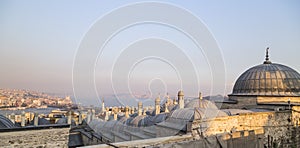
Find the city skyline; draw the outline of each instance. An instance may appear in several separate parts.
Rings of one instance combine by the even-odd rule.
[[[1,16],[0,35],[1,61],[2,75],[0,79],[0,88],[7,88],[28,89],[63,94],[73,94],[72,70],[75,57],[81,41],[93,25],[103,17],[117,8],[136,3],[135,1],[112,2],[94,2],[90,5],[79,1],[72,3],[68,1],[57,4],[45,2],[27,2],[1,1]],[[211,33],[218,44],[224,62],[225,76],[219,76],[226,78],[225,84],[216,85],[218,91],[211,95],[230,95],[235,79],[249,67],[263,63],[265,55],[265,49],[270,46],[270,60],[275,63],[285,63],[299,72],[300,66],[298,61],[300,32],[299,8],[300,3],[296,1],[283,2],[279,1],[259,1],[247,2],[232,1],[235,3],[192,1],[188,3],[173,1],[163,1],[163,2],[186,10],[201,20]],[[103,53],[103,58],[96,63],[96,81],[99,91],[99,96],[104,96],[123,93],[122,81],[118,82],[122,77],[113,74],[115,83],[120,85],[119,91],[114,92],[110,89],[106,89],[110,82],[105,74],[112,74],[110,67],[117,61],[123,46],[128,46],[137,41],[151,37],[151,40],[143,40],[144,44],[133,46],[132,51],[155,44],[157,38],[178,43],[183,49],[176,50],[163,42],[156,45],[165,45],[166,54],[160,50],[159,54],[163,55],[167,54],[177,59],[183,52],[186,56],[179,60],[180,64],[175,63],[177,68],[187,59],[193,59],[197,61],[192,63],[197,67],[190,79],[186,79],[184,89],[186,96],[196,96],[198,91],[202,91],[206,95],[210,95],[212,77],[209,65],[203,52],[196,51],[190,41],[175,31],[165,26],[148,24],[129,28],[114,38]],[[144,95],[148,93],[154,99],[158,93],[164,94],[168,93],[175,94],[181,87],[177,82],[171,83],[177,78],[170,66],[161,61],[152,59],[136,67],[136,71],[132,73],[134,82],[130,83],[134,94]],[[200,86],[191,82],[195,77],[199,77]],[[90,92],[80,92],[83,96]],[[187,71],[193,71],[192,65]],[[223,86],[227,87],[223,93],[222,89]],[[147,87],[154,92],[149,93]],[[136,55],[129,52],[128,55]]]

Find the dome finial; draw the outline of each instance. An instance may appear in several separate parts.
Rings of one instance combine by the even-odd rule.
[[[266,57],[264,63],[265,64],[271,64],[271,61],[269,61],[269,47],[267,47],[266,50]]]
[[[269,61],[269,57],[268,50],[269,52],[269,47],[267,47],[266,50],[266,59],[264,60]]]

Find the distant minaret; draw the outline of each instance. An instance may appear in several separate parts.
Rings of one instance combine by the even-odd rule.
[[[178,93],[178,101],[179,107],[180,109],[184,108],[184,94],[182,90],[181,89]]]
[[[102,112],[103,112],[107,111],[105,110],[104,97],[102,100]]]
[[[160,112],[160,96],[158,96],[155,100],[155,115],[159,114]]]
[[[22,111],[21,116],[21,127],[24,127],[25,125],[25,113],[26,112]]]
[[[201,107],[202,99],[203,99],[202,94],[203,93],[199,92],[199,107]]]
[[[143,106],[142,102],[138,102],[138,116],[141,116],[143,111],[141,110],[143,110]]]

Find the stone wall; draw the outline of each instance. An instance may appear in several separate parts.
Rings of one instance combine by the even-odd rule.
[[[300,97],[294,97],[290,96],[286,97],[284,96],[274,97],[276,96],[268,97],[265,96],[261,97],[257,97],[257,103],[284,103],[282,102],[287,103],[290,98],[290,102],[293,103],[300,103]]]
[[[300,124],[300,106],[293,106],[292,109],[293,113],[292,111],[292,118],[293,126],[294,124],[297,128]]]
[[[64,127],[64,128],[41,129],[35,129],[16,131],[4,132],[0,132],[0,146],[1,148],[10,147],[21,147],[25,148],[30,147],[35,147],[40,148],[47,147],[51,148],[56,147],[68,147],[69,135],[69,128]]]
[[[223,109],[234,108],[238,109],[247,108],[251,108],[257,105],[257,97],[253,96],[254,97],[247,96],[249,97],[241,96],[229,96],[230,99],[238,102],[235,104],[231,104],[223,103],[221,107]]]
[[[238,109],[247,108],[247,109],[252,108],[256,108],[258,104],[261,108],[262,106],[260,105],[268,104],[272,104],[283,105],[287,106],[288,100],[290,100],[291,104],[296,103],[300,103],[300,97],[296,97],[290,96],[287,97],[283,96],[269,96],[271,97],[265,96],[230,96],[229,94],[229,98],[232,100],[236,101],[238,102],[234,104],[232,103],[227,103],[225,102],[221,104],[219,106],[221,105],[221,109],[225,109],[234,108]],[[276,108],[276,106],[271,107],[274,108]]]
[[[264,136],[264,143],[266,146],[271,139],[273,143],[281,144],[286,142],[287,139],[291,139],[293,125],[290,119],[291,115],[291,111],[281,111],[279,112],[265,112],[245,113],[238,115],[234,116],[220,117],[212,119],[200,121],[195,121],[192,126],[193,131],[192,132],[193,134],[202,133],[206,136],[214,135],[220,133],[230,133],[238,131],[242,131],[257,130],[262,129]]]

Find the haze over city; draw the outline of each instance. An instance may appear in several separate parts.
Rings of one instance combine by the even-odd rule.
[[[238,147],[247,148],[300,147],[300,66],[299,62],[300,48],[300,1],[294,0],[284,1],[280,0],[250,1],[232,0],[228,1],[204,0],[177,1],[173,0],[151,1],[126,0],[122,1],[99,1],[59,0],[47,1],[30,0],[26,1],[2,0],[0,4],[0,147],[48,148],[57,147],[95,147],[99,148],[120,147],[148,148],[157,147],[213,148],[218,147],[234,148]]]
[[[201,90],[204,95],[225,95],[230,94],[236,78],[249,67],[260,64],[264,61],[266,47],[270,47],[270,60],[275,63],[283,63],[299,71],[300,67],[298,60],[300,44],[300,1],[272,1],[191,1],[187,2],[175,1],[163,1],[161,2],[173,5],[189,12],[201,20],[213,36],[217,43],[224,62],[220,65],[226,72],[216,78],[211,74],[219,71],[212,71],[211,66],[203,49],[199,50],[192,41],[181,33],[168,26],[147,23],[134,26],[126,29],[113,37],[104,49],[99,59],[95,59],[95,82],[99,97],[90,96],[89,89],[76,92],[81,102],[88,104],[103,97],[130,94],[138,98],[144,96],[154,98],[160,93],[163,97],[167,92],[174,97],[179,89],[183,89],[186,96],[194,97]],[[0,65],[1,69],[0,88],[8,88],[27,89],[73,96],[73,85],[72,81],[74,62],[82,40],[95,23],[105,16],[118,9],[138,1],[92,1],[88,4],[82,1],[58,1],[54,2],[38,1],[17,2],[13,1],[0,1]],[[151,58],[141,62],[132,69],[122,70],[130,59],[136,62],[144,54],[143,50],[158,57],[167,57],[177,59],[171,64],[159,58]],[[212,79],[224,79],[225,84],[221,81],[212,87]],[[181,73],[182,85],[174,67]],[[177,47],[167,43],[176,43]],[[127,77],[130,71],[130,79]],[[211,88],[215,89],[212,94]],[[128,92],[129,87],[132,92]]]

